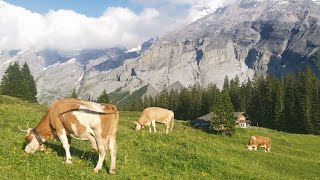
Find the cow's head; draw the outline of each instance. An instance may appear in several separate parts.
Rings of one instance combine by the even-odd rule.
[[[144,127],[139,121],[135,121],[135,130],[140,130],[141,128],[145,128]]]
[[[249,145],[247,145],[245,146],[249,149],[247,150],[253,150],[253,147]]]
[[[32,132],[33,128],[29,128],[29,126],[27,130],[22,130],[19,126],[20,131],[25,132],[26,132],[25,139],[25,140],[27,144],[25,148],[25,152],[28,153],[33,153],[42,147],[43,148],[36,138],[36,137],[33,131]]]

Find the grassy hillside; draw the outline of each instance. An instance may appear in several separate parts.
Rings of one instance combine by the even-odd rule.
[[[173,133],[165,135],[163,125],[157,124],[158,133],[149,135],[148,128],[138,132],[134,131],[133,121],[139,116],[139,112],[121,112],[119,129],[117,138],[118,142],[117,173],[114,177],[107,174],[110,160],[108,155],[103,170],[95,175],[93,168],[97,161],[98,157],[97,153],[90,149],[89,142],[73,140],[71,146],[71,153],[73,157],[73,165],[64,164],[64,151],[59,142],[46,142],[47,148],[45,152],[38,152],[34,154],[26,154],[23,150],[24,134],[18,130],[18,124],[25,128],[29,121],[31,127],[35,126],[45,112],[45,107],[18,101],[14,103],[0,104],[0,124],[1,130],[0,137],[2,141],[0,145],[0,179],[103,179],[107,178],[114,179],[240,179],[320,179],[320,136],[289,134],[261,128],[237,129],[235,134],[232,138],[207,133],[187,126],[182,122],[176,121]],[[266,153],[261,149],[257,151],[248,151],[245,147],[249,137],[255,134],[272,136],[272,146],[271,153]]]

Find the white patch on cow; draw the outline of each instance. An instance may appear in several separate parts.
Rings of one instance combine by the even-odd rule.
[[[40,145],[39,144],[36,138],[33,136],[33,138],[31,142],[25,147],[25,152],[28,153],[33,153],[38,150]]]
[[[65,148],[66,156],[66,162],[67,164],[71,164],[72,160],[70,152],[70,148],[68,140],[65,129],[60,130],[62,131],[60,136],[59,137],[63,146],[64,150]]]
[[[106,106],[97,103],[91,102],[81,102],[85,104],[85,106],[81,105],[80,104],[80,109],[86,109],[91,110],[97,112],[104,112],[104,107]]]
[[[86,132],[87,132],[94,135],[95,136],[93,129],[94,128],[99,127],[101,125],[100,121],[101,123],[100,115],[95,113],[89,113],[86,111],[73,111],[72,114],[75,115],[80,124],[86,127]]]
[[[256,137],[254,136],[252,136],[253,140],[256,141]]]
[[[73,131],[75,136],[78,136],[78,133],[76,125],[77,124],[71,123],[71,128]]]
[[[247,150],[253,150],[252,146],[249,145],[245,146],[249,149]]]

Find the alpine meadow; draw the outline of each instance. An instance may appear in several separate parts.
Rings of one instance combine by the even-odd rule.
[[[94,173],[92,169],[98,158],[97,152],[92,149],[87,141],[72,140],[70,153],[73,157],[73,164],[65,164],[64,159],[64,150],[60,142],[50,141],[45,142],[46,151],[27,155],[23,150],[24,133],[19,131],[18,126],[26,127],[29,122],[29,127],[34,127],[45,113],[46,107],[34,103],[30,103],[6,96],[1,96],[0,112],[1,126],[0,171],[1,179],[103,179],[107,178],[114,179],[298,179],[320,179],[320,151],[319,147],[320,137],[312,135],[292,134],[261,128],[254,127],[245,129],[237,128],[232,137],[212,134],[200,129],[195,129],[187,125],[185,121],[176,121],[173,131],[166,136],[164,125],[157,125],[158,133],[149,133],[147,129],[139,131],[134,131],[134,122],[139,116],[141,112],[130,112],[124,111],[120,112],[120,119],[117,137],[118,146],[117,165],[117,174],[113,176],[107,174],[109,163],[108,153],[102,172]],[[270,153],[266,153],[260,148],[256,151],[250,151],[245,147],[250,136],[255,134],[266,135],[272,137],[272,148]]]
[[[156,0],[86,1],[70,0],[66,1],[34,0],[23,1],[9,0],[0,0],[0,139],[0,180],[26,179],[35,180],[77,180],[124,179],[151,180],[165,179],[184,180],[320,180],[320,0]]]

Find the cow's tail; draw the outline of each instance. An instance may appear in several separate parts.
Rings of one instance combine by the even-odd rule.
[[[102,104],[86,101],[78,100],[80,101],[70,101],[64,102],[54,107],[55,111],[58,111],[58,114],[62,114],[70,111],[77,110],[88,110],[93,112],[111,114],[116,112],[118,110],[112,106],[106,104]]]

